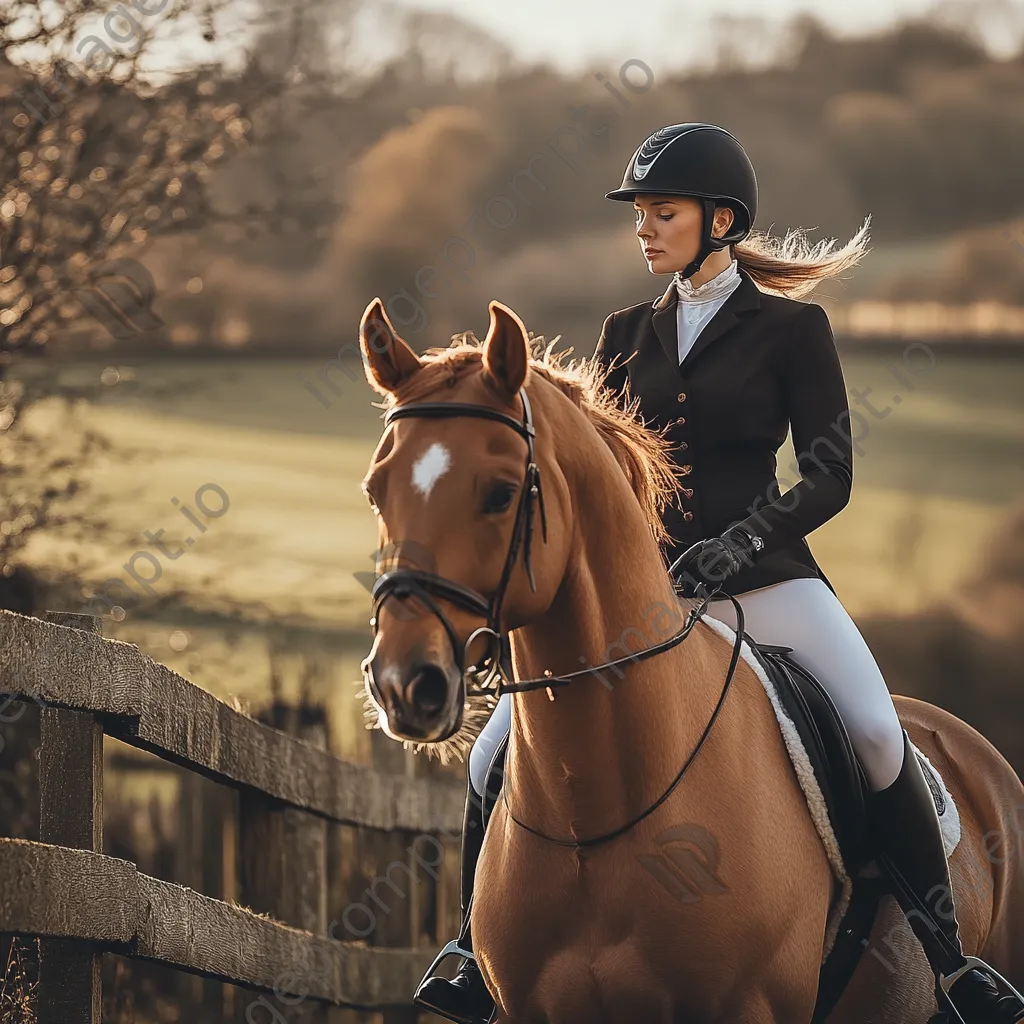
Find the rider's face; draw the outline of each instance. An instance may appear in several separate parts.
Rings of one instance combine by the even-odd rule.
[[[700,247],[702,227],[702,207],[699,201],[690,197],[652,194],[635,196],[634,209],[636,216],[636,233],[649,269],[654,274],[668,274],[685,269],[696,257]],[[714,234],[721,237],[733,220],[733,212],[724,206],[715,210]]]

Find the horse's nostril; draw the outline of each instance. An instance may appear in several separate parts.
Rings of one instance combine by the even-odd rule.
[[[446,673],[438,666],[429,664],[420,667],[413,675],[406,689],[409,701],[415,710],[424,715],[436,715],[446,706],[448,695],[448,679]]]

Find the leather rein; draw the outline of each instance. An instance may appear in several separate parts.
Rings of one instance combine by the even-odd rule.
[[[634,664],[674,648],[684,641],[722,585],[708,592],[702,582],[697,587],[699,603],[691,609],[683,626],[669,639],[598,666],[555,676],[547,669],[541,678],[507,683],[501,662],[511,653],[509,635],[501,629],[501,609],[514,566],[521,548],[532,592],[537,592],[531,563],[534,504],[540,511],[543,541],[547,542],[547,525],[539,467],[535,460],[533,412],[525,388],[518,391],[524,409],[522,422],[488,406],[458,402],[418,402],[392,407],[383,417],[386,431],[395,420],[405,417],[442,418],[471,416],[501,422],[521,435],[527,444],[525,481],[520,493],[510,545],[499,584],[490,600],[469,587],[425,570],[398,567],[379,576],[372,590],[372,616],[369,622],[376,638],[380,608],[388,597],[415,597],[422,601],[445,627],[462,680],[471,674],[478,684],[475,688],[465,687],[465,695],[500,698],[503,694],[545,689],[554,701],[554,689],[629,662]],[[655,811],[674,792],[705,743],[718,716],[734,676],[744,636],[743,610],[735,598],[729,595],[737,615],[736,638],[720,698],[696,746],[666,790],[648,808],[617,829],[595,837],[569,840],[549,836],[519,820],[504,801],[510,818],[522,829],[554,845],[577,848],[596,846],[624,834]],[[437,599],[445,600],[484,619],[487,624],[474,631],[463,645]],[[467,669],[466,658],[470,644],[481,634],[489,636],[489,652],[479,663]],[[698,545],[694,545],[675,561],[668,571],[674,580],[675,570]],[[377,688],[369,671],[371,693]]]

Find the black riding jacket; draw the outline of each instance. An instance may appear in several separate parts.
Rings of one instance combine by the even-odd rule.
[[[673,458],[685,475],[681,497],[664,511],[663,521],[672,541],[663,551],[667,566],[695,541],[719,535],[739,521],[764,538],[765,548],[756,563],[729,579],[722,589],[736,595],[792,578],[820,577],[831,587],[811,553],[804,537],[841,511],[849,501],[853,476],[850,416],[844,378],[827,315],[819,305],[765,294],[741,268],[741,281],[714,317],[707,323],[681,364],[677,361],[677,291],[673,282],[661,298],[611,313],[604,324],[594,357],[606,368],[618,357],[606,383],[624,400],[623,387],[627,380],[647,425],[657,430],[669,424],[666,437],[677,445]],[[799,467],[777,467],[777,453],[791,427]]]

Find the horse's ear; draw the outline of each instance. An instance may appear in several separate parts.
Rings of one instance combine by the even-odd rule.
[[[381,299],[377,297],[366,308],[361,320],[359,334],[365,372],[370,385],[381,394],[393,392],[422,367],[422,362],[415,352],[395,332],[388,318]]]
[[[526,328],[521,320],[512,310],[496,300],[489,302],[490,324],[484,345],[482,358],[484,375],[503,397],[510,401],[515,397],[525,381],[528,366],[529,350]]]

